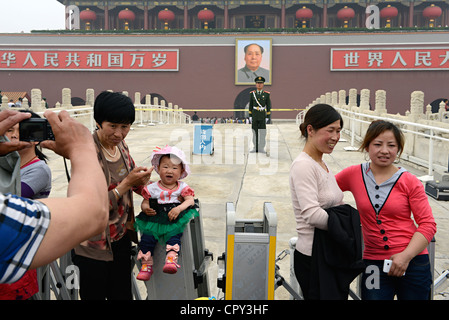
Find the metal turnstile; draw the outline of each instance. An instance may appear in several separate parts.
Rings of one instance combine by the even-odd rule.
[[[39,291],[33,296],[32,300],[49,300],[53,299],[60,300],[78,300],[79,274],[77,267],[72,264],[71,257],[71,251],[49,264],[36,269],[39,288]]]
[[[226,205],[226,251],[220,259],[224,262],[224,272],[219,270],[218,287],[222,289],[225,295],[226,300],[274,300],[275,280],[276,240],[277,220],[276,213],[271,203],[265,201],[263,209],[263,217],[261,220],[253,219],[248,219],[236,220],[235,208],[233,203],[228,202]]]
[[[303,299],[300,287],[299,287],[294,270],[294,255],[293,253],[296,248],[296,243],[297,237],[294,237],[289,240],[290,248],[289,252],[290,256],[290,280],[292,284],[291,286],[292,290],[287,289],[291,295],[290,299],[297,299],[301,300]],[[432,282],[429,300],[434,300],[435,291],[444,281],[449,279],[449,270],[444,270],[439,277]],[[429,255],[429,257],[432,279],[434,279],[435,275],[435,245],[436,241],[434,237],[427,247]],[[361,275],[357,276],[357,281],[355,291],[351,287],[349,295],[353,300],[361,300]]]
[[[145,283],[148,295],[147,300],[180,300],[195,299],[201,297],[210,297],[207,275],[207,268],[210,262],[213,258],[211,253],[205,248],[200,205],[198,201],[194,200],[197,204],[200,214],[189,222],[184,231],[181,240],[181,248],[178,258],[178,263],[181,267],[178,270],[176,274],[166,274],[162,272],[166,257],[165,245],[157,244],[155,250],[153,258],[154,262],[153,269],[153,274],[150,280]],[[139,260],[137,263],[139,270],[141,265]]]

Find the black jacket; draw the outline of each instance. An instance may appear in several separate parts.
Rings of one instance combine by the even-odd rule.
[[[365,268],[362,257],[362,240],[360,219],[358,211],[349,205],[347,204],[325,209],[329,216],[328,223],[328,231],[315,229],[312,251],[310,296],[310,299],[331,300],[344,300],[348,298],[349,292],[349,285]]]

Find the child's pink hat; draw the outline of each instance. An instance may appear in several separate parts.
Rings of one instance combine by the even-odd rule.
[[[151,156],[151,162],[156,172],[159,174],[158,167],[160,162],[160,158],[164,155],[170,154],[175,156],[180,159],[183,165],[184,170],[181,175],[180,179],[186,178],[189,173],[190,175],[190,169],[185,156],[184,152],[178,148],[166,145],[163,149],[156,147]]]

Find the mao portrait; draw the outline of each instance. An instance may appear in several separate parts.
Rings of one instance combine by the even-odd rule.
[[[256,77],[261,76],[265,78],[265,85],[270,85],[272,81],[271,80],[271,39],[236,39],[235,52],[235,85],[253,85]]]

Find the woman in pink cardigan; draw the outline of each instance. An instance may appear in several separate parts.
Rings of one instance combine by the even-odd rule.
[[[398,299],[407,300],[429,299],[432,280],[427,247],[436,232],[436,224],[426,195],[422,184],[415,176],[404,169],[395,165],[395,160],[401,155],[404,145],[404,137],[400,129],[390,122],[381,120],[372,122],[368,129],[360,148],[369,154],[370,162],[352,166],[345,169],[336,175],[336,180],[342,191],[351,191],[355,199],[357,208],[360,214],[364,243],[364,257],[367,267],[362,276],[362,299],[379,300],[393,299],[396,294]],[[391,260],[389,272],[383,272],[385,260]]]
[[[340,131],[343,125],[343,121],[340,114],[331,106],[326,104],[317,104],[308,110],[300,127],[301,133],[306,140],[303,151],[298,155],[291,165],[289,179],[292,202],[296,221],[296,229],[298,237],[294,254],[294,268],[296,277],[300,285],[305,300],[310,299],[309,293],[310,289],[312,250],[315,228],[327,230],[328,222],[328,215],[325,209],[343,204],[343,193],[338,186],[334,176],[322,158],[324,154],[331,154],[340,137]]]

